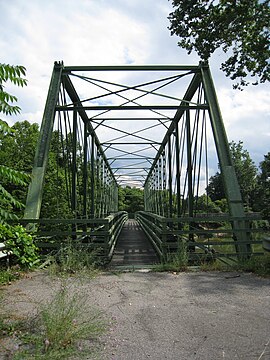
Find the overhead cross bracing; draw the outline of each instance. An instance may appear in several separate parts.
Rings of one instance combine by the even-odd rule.
[[[203,230],[198,229],[197,222],[213,221],[206,202],[207,213],[203,220],[199,219],[198,205],[200,195],[205,193],[211,175],[220,167],[229,210],[228,214],[237,251],[246,254],[250,253],[250,235],[239,186],[230,153],[229,146],[213,83],[208,65],[202,62],[197,66],[160,65],[146,66],[66,66],[62,63],[55,63],[42,122],[25,212],[25,218],[31,221],[63,225],[67,234],[77,237],[79,231],[93,241],[98,238],[110,254],[127,214],[118,214],[118,186],[127,186],[144,188],[144,213],[139,214],[138,218],[154,244],[157,253],[162,257],[170,245],[168,241],[176,242],[180,239],[188,239],[190,248],[195,250],[195,239]],[[55,220],[42,219],[42,197],[49,153],[54,153],[55,165],[55,189],[62,206],[56,205]],[[61,167],[62,177],[58,174]]]
[[[74,91],[81,93],[79,101],[75,102],[71,100],[60,104],[55,108],[59,112],[76,110],[85,112],[87,118],[98,138],[118,184],[142,187],[166,132],[171,124],[176,110],[180,109],[203,109],[207,107],[204,103],[183,99],[186,85],[194,75],[194,70],[198,70],[198,67],[168,66],[143,66],[139,67],[129,66],[121,67],[64,67],[63,72]]]

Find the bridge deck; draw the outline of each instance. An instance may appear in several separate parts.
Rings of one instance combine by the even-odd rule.
[[[125,223],[121,232],[118,239],[110,265],[114,267],[115,266],[127,266],[150,265],[155,264],[159,262],[159,261],[154,250],[145,234],[136,220],[132,219],[128,219]]]

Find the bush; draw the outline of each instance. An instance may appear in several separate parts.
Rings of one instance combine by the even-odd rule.
[[[10,252],[16,259],[18,264],[26,268],[31,268],[39,262],[38,247],[34,244],[32,235],[27,232],[24,227],[20,225],[12,226],[5,224],[0,224],[0,242],[5,242],[5,252]]]

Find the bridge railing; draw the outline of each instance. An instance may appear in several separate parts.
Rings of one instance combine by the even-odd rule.
[[[118,237],[125,222],[128,218],[128,213],[124,211],[113,213],[104,218],[82,219],[22,219],[18,222],[26,227],[30,223],[32,228],[35,224],[35,243],[39,248],[48,250],[52,249],[56,250],[64,246],[74,246],[82,248],[86,250],[95,250],[103,263],[109,262],[112,256],[115,245]]]
[[[136,213],[136,220],[139,222],[152,244],[161,261],[166,261],[169,253],[176,253],[180,246],[183,248],[183,241],[190,260],[197,260],[209,258],[227,258],[246,257],[252,252],[253,255],[263,255],[262,243],[263,235],[270,231],[262,226],[257,226],[261,218],[261,214],[250,214],[240,218],[237,218],[222,214],[199,214],[195,217],[172,218],[168,218],[148,212],[141,211]],[[241,227],[240,231],[245,231],[249,235],[252,234],[251,241],[248,235],[245,241],[238,241],[234,240],[237,229],[232,230],[230,224],[234,221],[244,222],[245,228]],[[243,244],[248,245],[249,253],[242,250],[247,248],[242,246]]]

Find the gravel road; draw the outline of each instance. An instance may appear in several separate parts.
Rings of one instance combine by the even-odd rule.
[[[102,310],[110,325],[107,334],[100,340],[102,345],[101,360],[142,360],[146,359],[161,360],[165,359],[176,360],[217,360],[221,359],[270,360],[270,279],[262,279],[251,274],[237,273],[207,272],[167,273],[132,272],[130,273],[104,273],[93,279],[79,279],[72,277],[65,280],[66,285],[73,291],[84,293],[90,306],[95,306]],[[60,279],[50,277],[46,272],[36,272],[23,279],[4,287],[5,306],[9,312],[22,316],[32,316],[36,311],[37,305],[49,299],[62,283]]]

